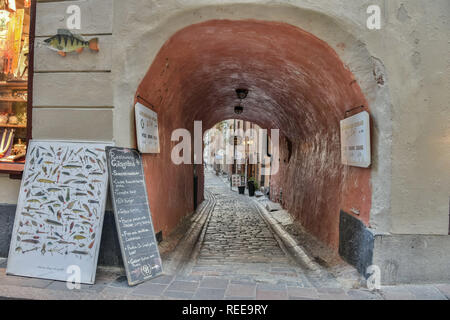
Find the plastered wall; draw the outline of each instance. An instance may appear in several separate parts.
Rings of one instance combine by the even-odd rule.
[[[36,48],[33,124],[33,137],[38,138],[89,140],[112,140],[122,146],[134,146],[133,103],[137,88],[162,45],[177,31],[192,24],[213,19],[254,19],[285,22],[306,30],[329,44],[354,75],[370,106],[374,126],[373,147],[373,165],[371,173],[372,201],[369,224],[376,232],[406,234],[448,234],[449,213],[450,171],[449,52],[448,48],[450,4],[447,0],[424,1],[418,0],[362,1],[358,0],[336,1],[247,1],[239,4],[235,1],[201,1],[88,0],[84,1],[38,1],[36,35],[38,40],[54,34],[59,27],[64,27],[65,10],[68,4],[79,4],[83,13],[81,34],[87,37],[99,36],[101,51],[97,55],[86,51],[79,55],[62,58],[45,48]],[[0,203],[15,203],[19,184],[5,177],[0,178],[0,184],[4,191],[0,193]],[[378,4],[382,9],[382,30],[370,30],[366,29],[367,7],[371,4]]]

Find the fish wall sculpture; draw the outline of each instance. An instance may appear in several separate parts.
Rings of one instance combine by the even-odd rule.
[[[98,42],[99,42],[98,38],[93,38],[89,40],[85,40],[82,36],[73,34],[72,32],[66,29],[58,29],[57,34],[49,38],[44,40],[45,45],[49,48],[53,50],[58,52],[58,54],[64,57],[68,54],[66,53],[74,52],[81,53],[85,48],[89,48],[91,51],[98,52],[99,50]]]

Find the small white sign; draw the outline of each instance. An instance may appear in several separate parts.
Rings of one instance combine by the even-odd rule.
[[[241,175],[237,174],[233,174],[232,177],[232,187],[238,187],[244,184],[242,184],[242,179]]]
[[[158,120],[157,113],[151,110],[145,106],[136,102],[135,109],[136,128],[138,149],[141,153],[159,153],[160,151],[159,139],[158,126]]]
[[[347,165],[368,168],[371,164],[371,154],[370,131],[370,117],[368,112],[364,111],[351,117],[341,120],[340,124],[341,140],[341,156],[342,164]]]

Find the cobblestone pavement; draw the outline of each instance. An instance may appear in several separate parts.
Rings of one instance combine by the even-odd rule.
[[[370,291],[364,288],[356,289],[342,287],[332,275],[323,269],[318,279],[299,266],[285,253],[277,240],[256,210],[252,201],[245,195],[239,195],[228,187],[220,178],[206,174],[206,187],[214,196],[216,202],[203,237],[203,242],[189,268],[175,274],[166,274],[134,287],[129,287],[122,269],[98,268],[95,285],[82,285],[80,290],[68,290],[65,282],[9,276],[5,275],[6,259],[0,259],[0,298],[91,300],[106,299],[134,300],[139,299],[152,300],[156,299],[243,300],[273,300],[277,299],[308,300],[349,300],[386,299],[392,300],[405,299],[419,299],[442,300],[450,299],[450,284],[385,286],[377,291]]]
[[[236,282],[243,281],[270,284],[272,288],[277,285],[289,284],[298,287],[314,287],[306,275],[306,271],[299,266],[284,252],[276,238],[260,215],[253,201],[247,195],[240,195],[236,192],[231,190],[221,179],[207,172],[206,174],[207,188],[216,198],[216,204],[207,223],[206,232],[196,262],[190,271],[189,276],[213,276],[224,277]],[[337,282],[329,281],[328,287],[338,287]]]

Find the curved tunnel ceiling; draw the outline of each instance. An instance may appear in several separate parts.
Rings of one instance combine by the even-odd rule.
[[[328,132],[330,128],[336,129],[346,110],[366,103],[363,95],[352,74],[345,67],[333,49],[317,37],[298,28],[284,23],[248,20],[242,21],[213,20],[189,26],[176,33],[164,44],[138,90],[138,94],[155,104],[160,112],[170,113],[190,123],[195,120],[202,120],[204,130],[225,119],[236,118],[252,121],[266,128],[278,128],[288,137],[292,139]],[[249,96],[243,101],[244,111],[239,117],[234,112],[234,106],[239,103],[234,90],[239,87],[249,89]]]
[[[212,20],[202,23],[189,26],[177,32],[164,44],[138,88],[137,95],[152,103],[158,116],[161,153],[156,157],[150,155],[144,156],[146,175],[153,177],[161,176],[165,179],[149,179],[148,188],[152,211],[161,219],[156,222],[168,231],[188,212],[192,212],[192,187],[193,171],[191,165],[177,166],[171,162],[172,147],[177,143],[170,140],[174,129],[183,128],[193,131],[193,120],[203,120],[203,131],[222,120],[238,118],[254,122],[265,128],[279,128],[281,132],[278,174],[271,175],[270,184],[271,199],[280,199],[282,193],[283,206],[309,231],[325,242],[337,248],[339,240],[339,211],[350,212],[350,208],[360,208],[359,219],[368,224],[371,202],[370,171],[341,165],[339,120],[343,119],[344,111],[367,103],[351,72],[342,63],[334,50],[326,43],[313,35],[298,28],[284,23],[250,20]],[[234,108],[239,102],[235,92],[236,88],[245,88],[250,91],[243,103],[244,112],[239,116],[234,113]],[[200,193],[202,188],[202,165],[198,169]]]

